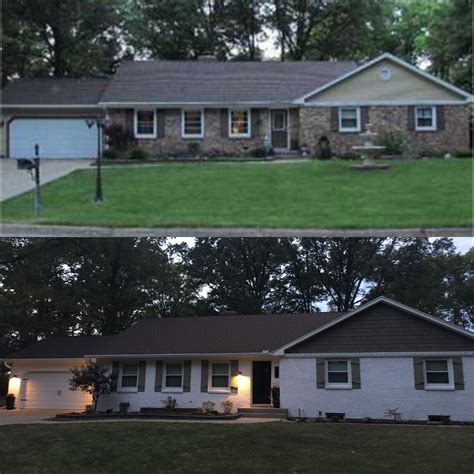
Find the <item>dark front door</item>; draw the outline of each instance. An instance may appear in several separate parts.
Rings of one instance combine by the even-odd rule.
[[[288,111],[284,109],[276,109],[271,111],[271,131],[272,147],[278,149],[288,149]]]
[[[271,402],[270,396],[271,384],[271,362],[267,361],[253,361],[252,380],[252,404],[270,404]]]

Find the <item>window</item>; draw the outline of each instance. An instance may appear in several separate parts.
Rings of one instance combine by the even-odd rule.
[[[136,110],[134,117],[134,130],[136,138],[156,138],[157,134],[156,117],[156,110]]]
[[[452,360],[427,360],[424,362],[425,370],[425,387],[428,389],[439,389],[454,388],[452,369]]]
[[[138,369],[139,365],[134,363],[123,363],[122,368],[120,382],[120,387],[122,391],[136,391],[138,386]]]
[[[360,119],[360,107],[344,107],[339,109],[339,130],[342,132],[361,132]]]
[[[210,389],[213,391],[221,391],[228,392],[230,389],[230,363],[211,363],[210,382]]]
[[[165,383],[164,385],[165,389],[182,389],[183,385],[183,363],[167,363],[166,366],[165,379]]]
[[[429,106],[424,106],[420,107],[416,107],[415,112],[415,122],[417,131],[431,131],[436,130],[436,112],[435,107]]]
[[[349,368],[349,361],[345,360],[327,360],[326,363],[326,388],[352,388],[351,374]]]
[[[284,111],[273,111],[272,116],[272,130],[275,131],[286,131],[286,112]]]
[[[182,115],[182,133],[183,137],[188,138],[203,138],[204,134],[204,115],[202,110],[183,110]]]
[[[248,110],[229,110],[229,136],[232,137],[247,137],[247,138],[251,136],[250,111]]]

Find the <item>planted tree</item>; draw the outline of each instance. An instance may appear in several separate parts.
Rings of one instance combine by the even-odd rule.
[[[116,382],[118,374],[109,370],[109,367],[105,366],[101,366],[92,361],[88,361],[86,365],[82,367],[75,367],[71,369],[72,377],[69,381],[70,383],[70,390],[80,390],[91,395],[93,403],[92,406],[94,412],[96,411],[99,399],[103,395],[111,394],[112,389]]]

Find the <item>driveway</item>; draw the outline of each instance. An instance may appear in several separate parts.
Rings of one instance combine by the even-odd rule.
[[[16,160],[12,159],[0,159],[0,202],[33,189],[34,183],[30,173],[24,170],[18,170]],[[42,185],[57,179],[66,175],[77,169],[86,168],[93,162],[89,160],[42,160],[40,164],[40,180]]]
[[[16,409],[12,410],[0,409],[0,425],[19,424],[37,423],[42,422],[46,419],[54,417],[56,414],[61,413],[67,412],[67,410],[44,410],[22,409],[23,410]]]

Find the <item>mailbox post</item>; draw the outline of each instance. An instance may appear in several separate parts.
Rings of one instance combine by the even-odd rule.
[[[35,155],[34,159],[17,159],[17,168],[20,170],[25,170],[29,171],[35,184],[34,191],[34,216],[39,217],[41,209],[40,181],[40,152],[39,145],[35,143],[34,152],[35,150]]]

